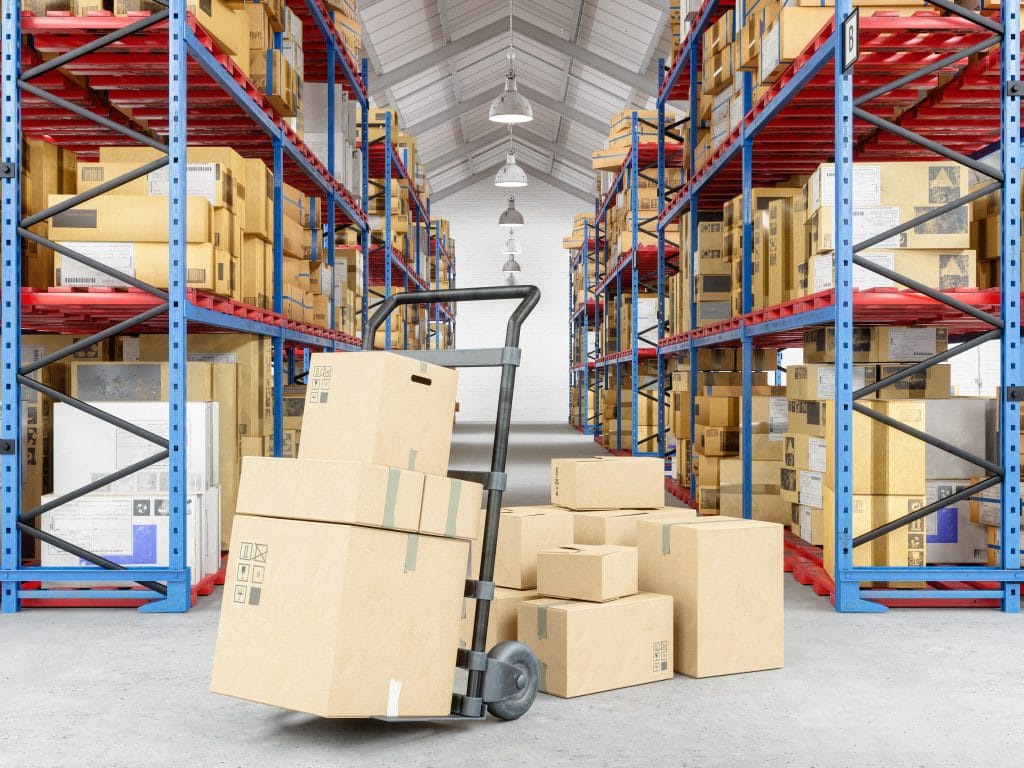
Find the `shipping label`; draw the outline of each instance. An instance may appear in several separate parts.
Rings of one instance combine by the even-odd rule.
[[[65,241],[60,244],[108,267],[131,277],[135,277],[134,260],[134,243],[126,242],[91,242]],[[127,286],[124,282],[83,264],[67,256],[61,256],[59,283],[63,287],[112,287]]]

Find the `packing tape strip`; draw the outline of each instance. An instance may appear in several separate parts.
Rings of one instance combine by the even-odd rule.
[[[538,690],[542,692],[547,692],[547,682],[546,678],[547,670],[547,665],[538,659]]]
[[[453,537],[456,535],[458,516],[462,486],[462,481],[454,478],[451,483],[447,516],[445,530],[445,537]]]
[[[425,361],[421,361],[420,364],[420,372],[423,373],[427,373],[428,371],[428,365]]]
[[[539,606],[537,610],[537,621],[536,636],[538,639],[547,637],[547,606]]]
[[[419,536],[416,534],[409,534],[407,538],[407,544],[404,568],[404,573],[415,571],[417,562],[418,546]]]
[[[407,468],[410,470],[415,470],[416,466],[417,454],[417,449],[410,449],[408,457],[408,464]]]
[[[662,554],[667,555],[671,553],[671,532],[672,524],[662,524]]]
[[[395,528],[395,514],[399,487],[401,480],[401,470],[394,468],[388,468],[388,474],[383,522],[383,527],[388,528]]]

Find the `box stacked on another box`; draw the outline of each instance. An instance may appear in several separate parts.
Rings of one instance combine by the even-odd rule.
[[[387,353],[355,354],[313,354],[302,421],[303,438],[296,459],[245,457],[214,664],[213,691],[327,717],[440,716],[449,714],[471,540],[477,538],[483,487],[446,477],[455,407],[456,372]]]

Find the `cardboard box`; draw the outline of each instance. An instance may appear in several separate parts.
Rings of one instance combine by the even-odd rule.
[[[553,459],[551,463],[551,499],[553,504],[576,510],[627,509],[661,508],[664,504],[664,466],[659,458],[599,457],[591,459]]]
[[[755,433],[751,435],[751,459],[757,461],[782,461],[784,448],[783,441],[784,433],[771,432],[769,433]],[[743,447],[741,442],[740,457],[744,455]],[[783,403],[787,408],[787,429],[788,427],[788,404]]]
[[[724,456],[737,455],[739,450],[740,436],[740,431],[738,427],[711,427],[700,425],[695,425],[695,449],[705,456]]]
[[[534,651],[543,670],[540,690],[560,697],[572,697],[672,678],[673,663],[672,624],[672,598],[662,595],[642,593],[604,603],[591,603],[539,598],[519,605],[518,638]]]
[[[97,197],[52,217],[49,224],[49,239],[57,241],[169,243],[169,210],[167,198],[142,195],[118,195],[108,194]],[[186,200],[186,243],[211,243],[211,207],[206,198],[190,195]],[[72,195],[48,195],[48,205],[53,206],[70,199]],[[125,211],[131,211],[132,215],[126,216]]]
[[[457,374],[454,370],[419,362],[394,354],[314,353],[311,358],[300,458],[354,460],[412,469],[435,475],[447,475],[455,406]],[[345,440],[337,439],[340,430],[345,432]]]
[[[60,244],[109,267],[157,288],[167,289],[169,285],[169,247],[166,243],[86,241],[62,240]],[[60,254],[54,254],[53,262],[54,268],[53,281],[55,285],[70,287],[100,287],[104,286],[127,287],[124,282]],[[217,288],[216,257],[214,246],[210,243],[193,243],[186,246],[186,287],[213,291]]]
[[[638,591],[637,584],[637,549],[631,546],[577,544],[542,550],[537,556],[537,588],[540,594],[549,597],[596,602],[603,602],[634,594]]]
[[[639,519],[644,519],[663,511],[675,511],[679,508],[666,507],[659,511],[643,510],[612,510],[581,512],[574,513],[574,544],[635,546],[635,536],[636,524]]]
[[[517,590],[496,586],[490,606],[487,635],[485,649],[491,649],[500,642],[518,640],[518,613],[520,604],[539,598],[537,589]],[[467,608],[476,602],[466,598],[467,609],[464,614],[460,635],[460,647],[471,648],[474,617],[474,611]],[[477,574],[472,574],[467,578],[475,578]]]
[[[828,401],[812,401],[790,400],[786,403],[788,407],[788,428],[789,432],[824,438],[829,437],[827,415],[831,408]]]
[[[740,402],[738,398],[697,395],[694,399],[694,420],[697,425],[726,427],[739,426],[740,422]]]
[[[537,587],[537,553],[543,549],[573,544],[573,515],[562,508],[551,506],[505,508],[501,512],[494,575],[496,585],[516,589],[528,589]]]
[[[964,500],[939,509],[925,518],[927,564],[982,564],[987,562],[987,544],[985,527],[971,520],[971,501]],[[925,503],[930,505],[971,485],[973,481],[969,478],[944,480],[928,480],[926,484]]]
[[[904,249],[887,251],[874,249],[859,252],[865,259],[937,290],[947,291],[976,285],[977,255],[975,250],[958,250],[954,247],[944,250]],[[834,288],[834,254],[829,252],[813,255],[808,261],[808,285],[811,293]],[[904,288],[905,286],[858,265],[853,266],[853,288],[863,290],[875,288]]]
[[[759,72],[761,83],[770,83],[775,81],[827,23],[833,18],[834,12],[826,8],[792,7],[784,7],[780,9],[778,18],[767,27],[760,42]]]
[[[948,333],[946,328],[935,327],[869,326],[853,326],[853,363],[874,362],[919,362],[948,349]],[[804,363],[833,363],[835,354],[834,330],[829,327],[804,331]]]
[[[824,438],[800,434],[787,433],[784,438],[784,454],[783,463],[786,468],[805,469],[821,473],[825,473],[827,466],[827,445],[828,441]]]
[[[783,665],[783,560],[782,526],[774,523],[711,517],[670,522],[644,521],[638,524],[638,540],[641,590],[657,590],[673,597],[675,623],[676,670],[693,678],[777,668]]]
[[[822,508],[824,504],[823,494],[824,480],[824,473],[801,469],[782,467],[779,471],[779,497],[794,504],[800,504],[814,508]]]
[[[235,522],[213,667],[211,691],[325,717],[414,716],[444,716],[450,711],[469,544],[459,540],[354,526],[239,515]]]
[[[926,429],[930,435],[954,444],[963,450],[980,457],[987,456],[986,435],[989,430],[977,428],[979,424],[991,424],[997,408],[995,399],[958,397],[941,400],[926,400],[924,404]],[[975,465],[930,445],[925,445],[925,480],[953,478],[970,478],[979,470]]]
[[[952,393],[951,374],[951,366],[947,364],[939,364],[905,378],[884,388],[877,393],[877,397],[889,399],[949,399]],[[884,364],[877,367],[879,381],[910,367],[904,364]]]
[[[835,366],[827,364],[806,364],[787,366],[786,397],[792,400],[834,400],[836,391],[835,382]],[[877,370],[875,366],[863,365],[854,365],[851,370],[852,387],[856,390],[873,383],[877,380]]]
[[[468,539],[474,539],[483,532],[478,530],[479,516],[478,512],[483,504],[483,486],[477,483],[433,475],[425,475],[422,508],[419,523],[420,532],[429,534]]]

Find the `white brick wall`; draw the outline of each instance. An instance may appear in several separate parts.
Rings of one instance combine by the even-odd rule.
[[[523,357],[517,376],[513,415],[515,422],[565,422],[568,409],[568,253],[561,248],[561,239],[571,231],[573,216],[589,207],[583,201],[533,179],[527,187],[516,191],[516,207],[524,215],[525,225],[516,232],[524,253],[517,258],[523,270],[515,275],[517,284],[535,284],[541,289],[542,299],[523,327],[522,339]],[[504,285],[506,274],[500,271],[506,258],[500,251],[509,229],[497,227],[498,216],[507,206],[508,191],[495,188],[489,178],[432,205],[432,214],[449,219],[457,245],[457,287]],[[508,317],[515,305],[511,302],[462,305],[458,309],[457,348],[500,346],[503,342]],[[467,421],[494,421],[499,373],[498,369],[470,369],[460,371],[460,419]]]

